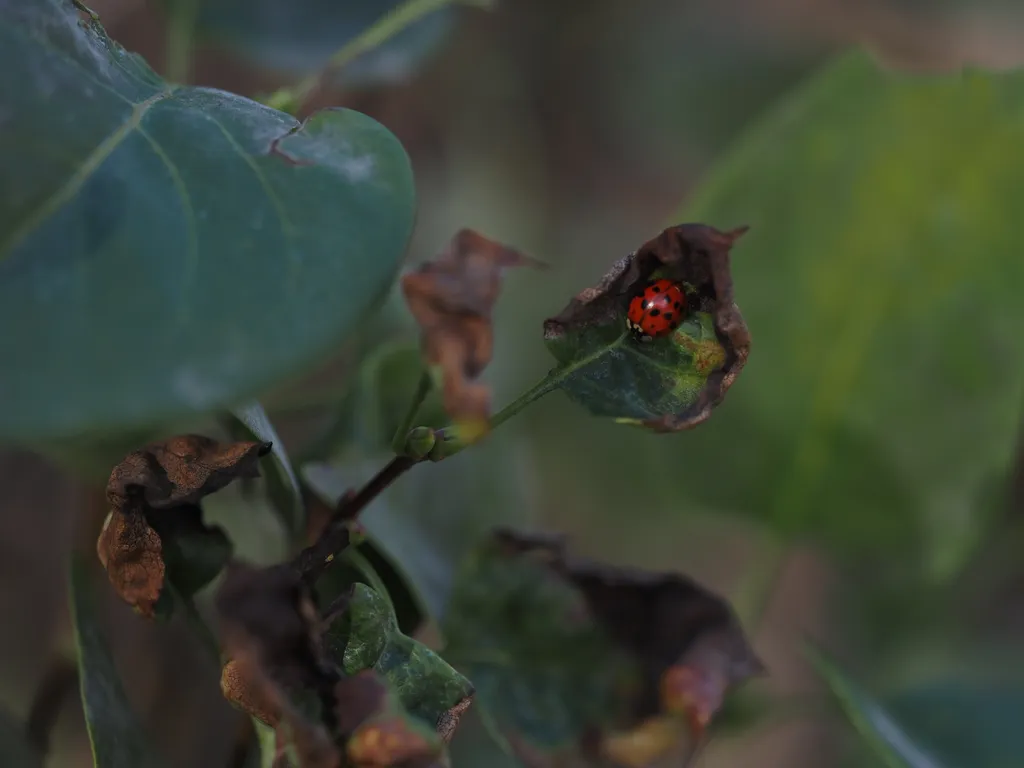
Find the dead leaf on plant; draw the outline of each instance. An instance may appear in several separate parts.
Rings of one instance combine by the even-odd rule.
[[[422,332],[423,355],[427,364],[440,369],[444,385],[443,397],[446,411],[456,421],[481,427],[490,415],[490,388],[476,380],[491,359],[493,344],[492,310],[499,294],[503,269],[509,267],[541,264],[472,230],[464,229],[457,233],[447,247],[437,258],[402,278],[402,289],[408,305]]]

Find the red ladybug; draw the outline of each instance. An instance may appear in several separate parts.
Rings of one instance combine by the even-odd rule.
[[[633,298],[627,312],[627,326],[640,341],[646,341],[669,334],[677,328],[686,316],[686,298],[681,286],[666,279],[659,279],[648,284],[642,294]]]

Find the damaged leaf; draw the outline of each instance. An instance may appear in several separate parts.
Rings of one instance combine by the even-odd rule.
[[[492,309],[497,300],[504,268],[540,264],[472,230],[463,229],[456,234],[447,247],[435,260],[424,264],[401,279],[403,293],[411,312],[422,331],[422,350],[425,361],[442,377],[444,406],[452,419],[483,429],[490,412],[490,389],[476,380],[490,361],[493,349]]]
[[[294,534],[301,532],[305,524],[305,509],[297,477],[282,443],[262,405],[254,401],[243,406],[232,409],[227,428],[234,439],[258,441],[272,446],[270,454],[264,458],[263,466],[268,495],[286,530]]]
[[[5,95],[0,144],[20,149],[8,154],[0,183],[0,326],[20,330],[0,335],[0,400],[18,405],[0,411],[0,437],[13,441],[57,442],[66,437],[125,431],[220,409],[263,390],[315,361],[363,322],[395,278],[412,229],[415,193],[409,160],[399,141],[375,120],[348,109],[323,109],[304,122],[223,90],[167,85],[139,56],[126,52],[71,0],[6,3],[0,33],[0,90]]]
[[[441,766],[438,761],[444,750],[444,744],[431,727],[408,715],[396,700],[395,693],[383,677],[371,670],[364,670],[339,681],[335,689],[336,717],[339,732],[346,742],[345,755],[355,768],[435,768]]]
[[[454,733],[461,713],[468,707],[474,692],[473,685],[438,655],[421,643],[401,633],[394,615],[387,601],[367,585],[356,583],[343,614],[334,620],[325,638],[328,654],[342,666],[345,673],[352,675],[362,670],[373,669],[385,678],[405,710],[411,715],[442,734],[447,742]]]
[[[627,257],[619,260],[596,287],[588,288],[572,299],[560,314],[544,322],[544,340],[559,365],[549,374],[549,380],[594,414],[644,426],[660,432],[691,429],[708,419],[742,369],[749,355],[750,335],[735,303],[730,268],[730,249],[747,228],[724,232],[702,224],[684,224],[668,228]],[[628,303],[655,277],[683,284],[689,314],[671,334],[641,343],[626,327]]]
[[[95,763],[103,768],[157,768],[162,764],[149,745],[147,736],[123,689],[112,655],[98,619],[96,597],[89,569],[81,555],[72,555],[69,589],[73,624],[78,656],[82,704]]]
[[[444,629],[449,644],[444,655],[474,682],[478,706],[485,707],[511,742],[546,755],[601,754],[638,768],[674,749],[691,745],[720,707],[727,692],[762,669],[728,604],[682,575],[632,571],[568,558],[562,538],[523,535],[500,529],[469,559],[456,584]]]
[[[223,444],[199,435],[183,435],[133,451],[112,471],[105,491],[112,509],[97,540],[97,552],[110,580],[121,597],[143,615],[152,619],[159,603],[161,612],[171,609],[170,596],[164,588],[167,581],[186,600],[215,578],[232,554],[232,546],[222,528],[204,525],[199,500],[239,478],[259,476],[257,461],[270,450],[270,444],[254,442]]]

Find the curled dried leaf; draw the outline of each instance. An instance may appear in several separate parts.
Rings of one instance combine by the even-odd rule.
[[[277,728],[282,716],[280,702],[275,694],[274,689],[256,679],[250,674],[246,674],[247,666],[236,660],[229,660],[223,668],[220,683],[223,696],[235,706],[266,725]]]
[[[223,444],[198,435],[183,435],[130,452],[111,472],[106,491],[112,511],[97,541],[97,554],[117,592],[142,615],[150,618],[172,605],[164,588],[168,581],[182,597],[190,597],[215,577],[231,555],[231,545],[222,529],[204,525],[199,500],[237,478],[258,476],[257,460],[269,450],[269,444],[252,442]]]
[[[683,575],[620,568],[567,556],[565,537],[530,535],[500,529],[472,558],[456,584],[445,625],[449,659],[477,684],[479,705],[488,708],[503,730],[546,754],[561,753],[573,746],[584,754],[634,754],[628,765],[645,765],[649,756],[672,750],[700,735],[687,723],[701,723],[701,730],[718,710],[728,691],[762,669],[728,603]],[[691,671],[689,679],[677,674],[680,667]],[[505,659],[501,665],[486,660]]]
[[[749,356],[750,334],[735,302],[730,266],[730,249],[747,228],[723,232],[702,224],[684,224],[668,228],[634,252],[616,262],[597,286],[583,290],[557,315],[544,322],[544,339],[559,365],[552,374],[565,394],[595,413],[662,432],[690,429],[707,420],[738,376]],[[682,323],[671,333],[645,344],[635,339],[626,326],[628,304],[654,278],[665,278],[683,286],[689,311]]]
[[[447,247],[437,258],[402,278],[402,289],[411,312],[422,330],[423,355],[428,365],[439,369],[443,378],[443,395],[446,412],[456,421],[477,424],[487,421],[490,408],[490,388],[476,380],[491,359],[493,344],[491,313],[499,293],[503,268],[539,263],[472,230],[464,229],[456,234]]]

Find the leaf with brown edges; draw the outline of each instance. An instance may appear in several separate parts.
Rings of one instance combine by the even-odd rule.
[[[596,415],[644,426],[658,432],[688,430],[706,421],[740,373],[749,355],[750,335],[734,299],[729,250],[747,228],[723,232],[702,224],[683,224],[669,228],[614,264],[598,285],[580,292],[558,315],[544,322],[544,341],[559,364],[549,376],[567,395]],[[646,343],[635,340],[625,324],[630,300],[655,278],[666,278],[684,285],[689,313],[675,332]]]
[[[232,546],[221,528],[205,526],[198,501],[240,477],[258,477],[257,461],[271,449],[269,443],[249,442],[222,444],[200,435],[183,435],[130,452],[112,471],[105,491],[112,510],[97,541],[97,553],[114,587],[126,602],[147,618],[170,610],[173,604],[165,587],[168,582],[181,597],[188,598],[212,580],[231,556]]]
[[[620,568],[568,557],[565,539],[498,530],[468,562],[457,583],[443,630],[449,644],[444,656],[472,680],[476,688],[476,705],[487,709],[504,733],[521,749],[554,759],[573,755],[614,757],[621,764],[640,768],[674,750],[695,744],[731,689],[763,670],[728,603],[683,575]]]
[[[464,229],[459,231],[440,255],[402,278],[401,285],[407,303],[422,332],[422,352],[427,365],[439,372],[443,382],[443,397],[445,409],[454,420],[483,426],[490,410],[490,392],[487,386],[476,381],[491,359],[493,348],[492,310],[499,294],[503,269],[510,267],[527,265],[540,266],[537,262],[472,230]]]

